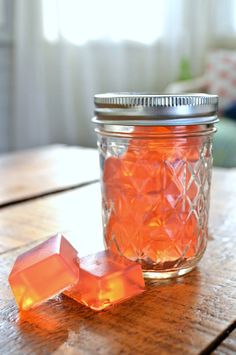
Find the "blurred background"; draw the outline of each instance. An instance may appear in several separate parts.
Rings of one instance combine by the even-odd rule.
[[[189,92],[207,92],[220,94],[220,115],[222,119],[215,141],[215,164],[222,166],[236,166],[236,0],[98,0],[0,0],[0,153],[56,143],[61,143],[91,147],[96,145],[96,138],[90,121],[93,114],[93,95],[97,93],[118,91]]]

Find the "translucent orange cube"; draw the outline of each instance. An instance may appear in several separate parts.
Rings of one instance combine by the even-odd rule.
[[[78,281],[79,277],[79,266],[77,262],[77,252],[62,234],[57,234],[46,241],[19,256],[16,260],[12,270],[9,276],[9,282],[20,310],[27,310],[54,296]]]
[[[206,162],[210,154],[201,135],[195,137],[194,132],[200,134],[202,126],[135,126],[131,138],[122,154],[118,155],[107,155],[103,163],[102,185],[104,214],[105,243],[107,248],[116,253],[118,252],[131,260],[138,261],[142,265],[144,270],[158,270],[173,269],[189,261],[204,250],[205,246],[204,237],[204,229],[207,223],[207,215],[204,211],[204,199],[200,199],[202,186],[209,187],[206,176],[205,165],[203,166],[200,156],[203,152],[203,146]],[[164,134],[159,140],[155,134]]]
[[[120,302],[139,294],[144,291],[145,286],[142,274],[142,270],[140,265],[108,250],[84,257],[80,259],[80,279],[77,284],[64,292],[68,296],[94,310],[101,310],[109,306]]]

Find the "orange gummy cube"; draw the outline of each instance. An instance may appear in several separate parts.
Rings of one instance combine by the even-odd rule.
[[[57,234],[46,241],[19,256],[16,260],[9,277],[9,282],[15,297],[17,303],[20,309],[25,310],[29,309],[54,296],[78,281],[79,277],[79,266],[77,262],[77,252],[62,234]]]
[[[139,261],[146,270],[153,267],[160,268],[172,268],[177,263],[189,258],[193,258],[204,246],[203,228],[207,222],[207,215],[204,211],[204,203],[201,199],[200,189],[204,186],[208,187],[206,180],[205,166],[201,157],[203,153],[206,161],[210,156],[210,151],[204,144],[205,139],[200,134],[202,126],[190,126],[148,127],[136,126],[125,152],[118,156],[108,156],[105,160],[103,170],[103,196],[104,212],[105,240],[107,248],[113,252],[117,252],[134,261]],[[161,138],[154,136],[159,133]],[[203,242],[201,246],[200,242],[201,238]],[[200,220],[203,227],[200,226]]]
[[[144,291],[145,286],[142,274],[142,270],[140,265],[110,251],[106,250],[84,257],[80,259],[80,279],[77,284],[64,292],[68,296],[94,310],[101,310],[112,305],[123,301]]]

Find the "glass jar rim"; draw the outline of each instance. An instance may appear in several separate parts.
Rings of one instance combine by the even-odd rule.
[[[139,130],[134,126],[121,125],[117,125],[101,124],[96,127],[95,131],[98,135],[111,137],[126,138],[135,138],[140,139],[155,138],[162,139],[169,138],[173,139],[189,137],[195,137],[211,135],[216,132],[216,127],[212,124],[191,126],[191,130],[185,128],[188,126],[179,126],[177,130],[174,129],[174,127],[168,127],[171,129],[164,131],[159,131],[154,129],[158,126],[153,126],[154,130],[148,129],[152,126],[139,126]]]

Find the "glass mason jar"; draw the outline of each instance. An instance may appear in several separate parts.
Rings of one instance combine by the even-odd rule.
[[[218,121],[216,114],[218,102],[218,96],[204,94],[172,95],[139,94],[135,93],[95,94],[96,117],[92,119],[96,126],[100,159],[104,238],[106,247],[115,252],[141,264],[146,278],[167,278],[182,275],[192,270],[201,258],[206,248],[208,229],[209,196],[211,181],[212,159],[212,137],[215,130],[214,124]]]

